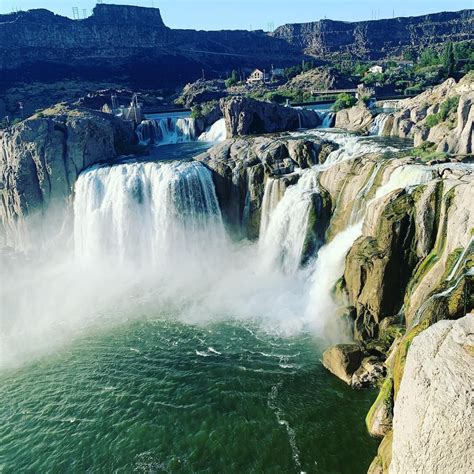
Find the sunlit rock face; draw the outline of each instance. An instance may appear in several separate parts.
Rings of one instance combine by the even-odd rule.
[[[467,472],[471,470],[474,453],[472,442],[473,413],[471,408],[472,382],[474,375],[474,315],[470,314],[456,321],[440,321],[422,333],[414,339],[407,357],[404,374],[398,394],[394,412],[393,429],[392,461],[390,465],[390,474],[413,472]]]

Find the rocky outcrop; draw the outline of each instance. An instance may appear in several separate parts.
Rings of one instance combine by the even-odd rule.
[[[357,132],[367,132],[373,121],[373,114],[370,109],[363,104],[360,103],[350,108],[341,110],[336,113],[335,127]]]
[[[324,161],[329,153],[337,148],[335,144],[315,138],[311,140],[282,137],[253,137],[229,139],[215,146],[194,159],[202,162],[212,171],[218,199],[226,222],[231,231],[235,235],[243,235],[252,239],[258,237],[260,224],[262,202],[266,180],[271,177],[281,180],[281,190],[298,181],[300,175],[294,171],[298,168],[305,168]]]
[[[413,339],[405,366],[405,371],[398,394],[394,411],[392,455],[389,472],[393,474],[399,474],[411,472],[456,473],[472,472],[472,461],[474,457],[474,447],[472,441],[472,428],[474,424],[474,417],[472,409],[472,381],[474,377],[474,315],[470,314],[456,321],[442,321],[434,325]]]
[[[390,56],[400,56],[402,52],[408,49],[417,52],[419,48],[428,44],[444,43],[450,41],[463,41],[473,38],[473,10],[464,10],[459,12],[445,12],[415,17],[398,18],[373,21],[366,21],[354,23],[328,20],[321,20],[317,22],[284,25],[276,29],[272,36],[283,39],[293,46],[303,49],[307,54],[328,58],[343,54],[358,58],[375,59]]]
[[[300,61],[305,57],[300,51],[281,39],[271,37],[263,31],[204,31],[172,29],[165,26],[159,9],[109,4],[95,5],[92,16],[77,21],[54,14],[46,10],[29,10],[0,16],[0,69],[3,84],[38,80],[50,81],[69,78],[115,82],[135,88],[147,88],[168,87],[193,81],[205,72],[206,76],[215,77],[241,67],[254,68],[258,66],[269,70],[272,64],[288,64]]]
[[[54,204],[67,201],[72,192],[75,181],[80,172],[95,163],[109,162],[119,155],[127,152],[134,139],[132,127],[111,115],[84,109],[59,105],[26,120],[2,133],[0,137],[0,175],[2,194],[0,216],[2,225],[7,231],[14,228],[17,221],[28,215],[45,212]]]
[[[434,150],[457,155],[470,155],[474,153],[474,76],[471,72],[457,83],[454,79],[449,79],[439,86],[434,87],[415,97],[398,102],[399,111],[387,117],[380,134],[384,136],[397,136],[401,138],[413,138],[415,145],[432,144]]]
[[[197,104],[201,104],[205,102],[216,101],[227,95],[225,88],[224,82],[215,80],[211,81],[207,81],[200,79],[196,81],[185,85],[179,98],[175,102],[189,108]]]
[[[361,365],[362,360],[364,356],[364,349],[360,346],[356,344],[341,344],[331,347],[324,352],[322,362],[325,368],[342,380],[350,385],[352,380],[352,376]]]
[[[222,99],[220,103],[223,114],[226,122],[227,136],[229,138],[240,136],[298,130],[298,128],[314,128],[321,124],[321,120],[316,112],[308,110],[299,110],[289,107],[285,107],[275,103],[265,102],[243,97],[234,97],[229,99]]]

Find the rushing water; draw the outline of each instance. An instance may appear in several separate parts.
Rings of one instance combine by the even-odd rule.
[[[81,174],[76,184],[74,204],[74,256],[62,261],[27,262],[11,274],[2,304],[6,316],[0,334],[0,472],[199,472],[364,472],[375,453],[376,442],[365,435],[364,416],[373,398],[372,392],[354,392],[324,370],[318,361],[327,342],[345,340],[345,334],[334,331],[332,289],[343,270],[344,256],[361,231],[359,219],[320,250],[318,257],[303,270],[299,265],[311,207],[319,191],[318,174],[338,162],[387,148],[373,140],[361,140],[349,135],[315,130],[316,135],[337,141],[342,147],[330,155],[324,165],[300,172],[298,183],[285,189],[279,180],[267,180],[260,243],[232,242],[225,233],[210,171],[199,162],[153,161],[125,162],[112,166],[95,166]],[[376,197],[430,178],[426,169],[421,166],[394,172]],[[364,199],[375,177],[359,192]],[[165,145],[158,155],[166,159]]]

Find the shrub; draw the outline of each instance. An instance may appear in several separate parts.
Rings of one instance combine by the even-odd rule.
[[[225,81],[225,85],[227,88],[231,87],[235,85],[239,82],[238,78],[238,74],[236,70],[233,70],[230,77]]]
[[[437,125],[442,121],[439,113],[434,114],[428,115],[425,121],[425,125],[429,128],[431,128]]]
[[[203,117],[203,109],[201,104],[196,104],[198,105],[193,106],[191,112],[191,118],[196,119],[204,118]]]
[[[457,109],[459,102],[459,96],[454,96],[445,100],[440,106],[439,112],[440,116],[443,121],[448,117],[450,113]]]
[[[338,95],[336,100],[332,107],[332,110],[336,112],[344,109],[349,108],[355,105],[357,101],[357,99],[353,96],[347,93],[342,93]]]

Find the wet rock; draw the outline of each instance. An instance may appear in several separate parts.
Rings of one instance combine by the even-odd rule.
[[[384,377],[386,373],[386,369],[381,360],[375,356],[364,357],[361,363],[361,365],[354,373],[351,379],[351,387],[355,389],[360,389],[367,388],[371,386],[375,386],[378,381]]]
[[[366,426],[371,436],[378,437],[383,437],[389,433],[392,429],[393,411],[393,381],[391,377],[387,377],[381,387],[377,398],[366,416]]]
[[[351,384],[353,374],[359,369],[365,353],[363,348],[357,344],[340,344],[329,348],[323,353],[322,363],[324,367],[336,376],[345,382],[349,385]]]
[[[336,113],[335,127],[358,132],[366,132],[370,127],[373,121],[373,112],[366,106],[360,103],[355,106],[348,109],[344,109]]]

